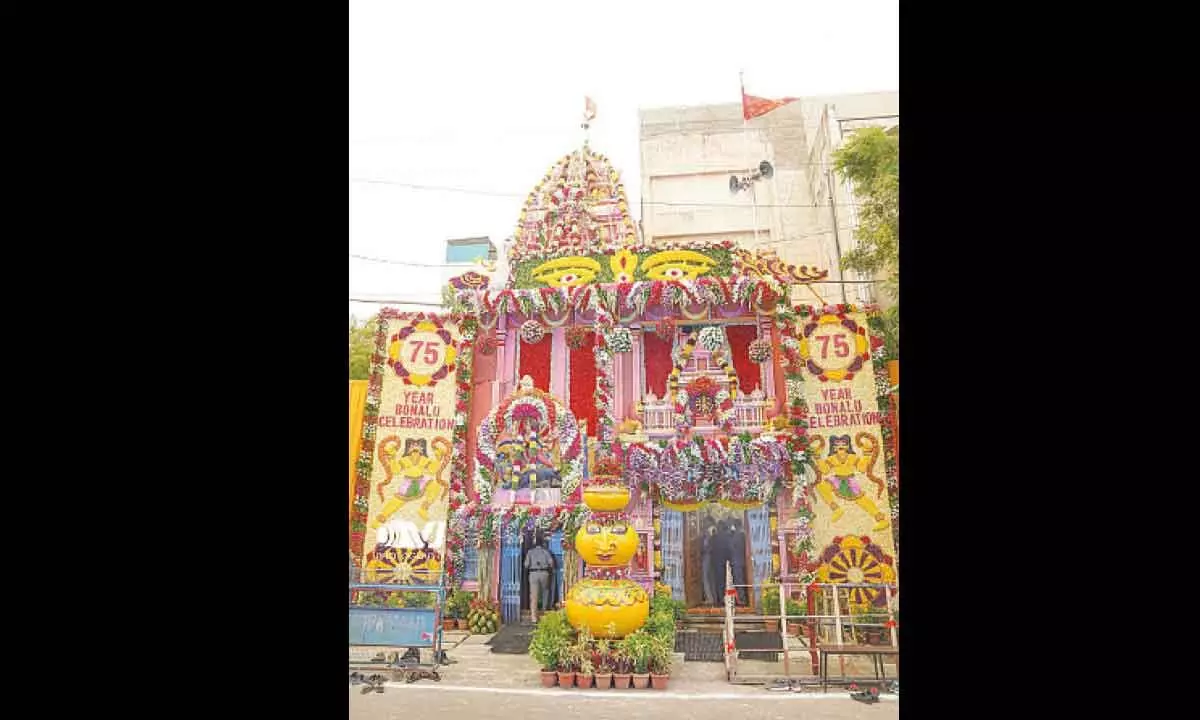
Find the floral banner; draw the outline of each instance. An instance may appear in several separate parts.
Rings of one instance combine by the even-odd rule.
[[[452,466],[465,422],[465,405],[459,402],[459,381],[464,362],[470,363],[470,346],[459,323],[454,318],[424,313],[411,314],[388,311],[380,314],[377,344],[364,419],[364,437],[360,464],[359,509],[364,511],[361,555],[369,581],[407,583],[439,582],[444,565],[447,519],[452,483],[458,485],[460,469]]]
[[[803,401],[816,482],[811,486],[813,545],[822,549],[843,536],[865,537],[891,556],[896,552],[893,534],[894,506],[890,499],[889,456],[883,439],[886,406],[879,405],[876,365],[880,341],[872,338],[868,329],[868,312],[853,306],[828,306],[821,308],[802,307],[794,321],[794,336],[788,349],[792,363],[799,366],[798,383],[789,382]]]

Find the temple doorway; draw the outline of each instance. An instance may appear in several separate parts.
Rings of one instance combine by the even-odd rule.
[[[747,519],[745,511],[731,509],[715,503],[710,503],[699,509],[684,513],[683,534],[684,598],[689,608],[704,607],[723,608],[724,568],[720,560],[721,554],[728,553],[734,568],[735,584],[748,584],[752,582],[752,561]],[[746,607],[750,605],[750,593],[744,588],[739,591],[737,606]],[[718,537],[719,532],[724,532],[724,537]]]

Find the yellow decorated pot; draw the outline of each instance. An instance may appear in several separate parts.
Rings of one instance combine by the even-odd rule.
[[[634,529],[625,520],[617,520],[605,525],[591,520],[580,527],[575,536],[575,548],[584,561],[590,566],[605,567],[621,567],[627,565],[637,551],[638,537]]]
[[[632,633],[644,625],[649,614],[649,596],[641,585],[631,580],[606,580],[589,578],[576,582],[567,595],[565,606],[567,620],[575,628],[588,627],[593,636],[600,638],[620,638]]]
[[[631,495],[629,488],[625,486],[614,484],[605,484],[601,485],[593,485],[583,488],[583,500],[587,507],[598,512],[613,512],[621,510],[628,505]]]

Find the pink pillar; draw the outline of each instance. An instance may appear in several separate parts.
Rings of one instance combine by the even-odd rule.
[[[512,391],[518,379],[516,375],[518,366],[517,354],[518,350],[519,332],[508,332],[506,316],[500,318],[499,323],[498,337],[503,339],[504,345],[497,351],[504,353],[498,360],[500,366],[497,379],[499,387],[499,397],[507,397]]]
[[[566,340],[566,329],[561,327],[553,329],[551,333],[552,349],[550,383],[549,392],[555,397],[561,400],[569,406],[570,400],[568,396],[568,354]]]
[[[630,391],[632,395],[630,399],[630,405],[641,399],[645,392],[644,373],[645,364],[644,357],[643,335],[644,331],[641,326],[630,328],[633,340],[631,353],[633,370]],[[632,407],[629,411],[632,415]]]
[[[768,362],[760,365],[762,381],[761,387],[768,400],[772,400],[775,396],[774,367],[774,363]],[[772,318],[760,316],[758,324],[758,337],[772,343],[773,327],[773,322]]]

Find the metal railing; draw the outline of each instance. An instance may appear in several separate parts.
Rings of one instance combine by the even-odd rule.
[[[835,648],[856,647],[858,644],[846,644],[844,630],[849,627],[852,637],[859,628],[879,628],[890,631],[888,643],[893,650],[898,650],[898,627],[894,602],[897,585],[861,583],[811,583],[807,584],[787,583],[734,584],[731,568],[727,563],[726,571],[725,619],[723,633],[725,662],[728,678],[731,682],[737,675],[737,661],[738,651],[734,626],[737,588],[747,588],[749,594],[761,589],[764,595],[770,588],[779,588],[779,612],[775,614],[736,614],[736,621],[765,621],[778,620],[783,673],[787,680],[792,680],[788,627],[790,620],[802,624],[808,628],[807,649],[810,655],[812,675],[819,675],[819,656],[822,644]],[[883,592],[885,606],[876,611],[843,613],[841,594],[857,589],[868,589]],[[793,591],[797,591],[807,604],[806,613],[802,615],[787,614],[787,606]],[[833,613],[817,613],[817,602],[830,605]],[[887,619],[883,622],[863,622],[866,617]],[[845,659],[839,655],[841,671],[845,673]],[[810,593],[808,588],[816,588],[821,596]],[[846,609],[853,607],[847,598]],[[831,626],[832,632],[823,632]]]

